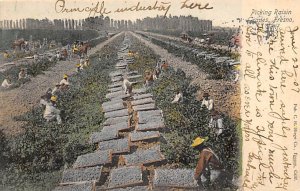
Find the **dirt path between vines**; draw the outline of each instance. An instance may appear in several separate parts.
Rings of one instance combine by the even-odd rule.
[[[150,36],[157,37],[161,39],[165,39],[174,40],[178,42],[184,43],[188,45],[191,44],[195,45],[199,47],[212,48],[217,49],[228,50],[228,46],[221,45],[215,44],[209,44],[211,45],[204,44],[194,41],[191,42],[193,43],[186,42],[188,41],[183,41],[180,37],[170,36],[160,34],[151,32],[137,31],[139,33],[146,34],[144,35]],[[232,53],[238,53],[238,51],[232,50]]]
[[[16,121],[15,122],[14,117],[19,116],[25,113],[31,109],[39,103],[40,98],[46,91],[49,87],[52,88],[62,79],[63,74],[68,74],[72,73],[76,71],[75,65],[76,63],[76,59],[69,61],[59,61],[55,66],[44,72],[44,74],[39,75],[31,79],[31,81],[18,88],[9,90],[0,91],[0,130],[2,130],[8,135],[14,135],[20,133],[22,130],[21,126],[22,126],[24,122]],[[89,51],[89,55],[94,53],[109,43],[122,33],[119,33],[113,37],[101,43]]]
[[[145,39],[140,35],[131,32],[131,34],[137,38],[144,43],[153,50],[155,54],[159,55],[167,60],[170,64],[170,65],[176,69],[182,69],[186,74],[188,76],[192,78],[191,84],[195,85],[199,88],[198,92],[196,96],[199,100],[202,99],[203,92],[208,92],[214,100],[215,105],[215,109],[224,113],[234,118],[240,118],[240,93],[239,84],[228,81],[220,80],[216,80],[206,79],[207,75],[199,69],[197,65],[185,61],[180,58],[168,53],[168,51],[160,47]]]

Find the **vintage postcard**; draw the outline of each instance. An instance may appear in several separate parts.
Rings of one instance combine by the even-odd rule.
[[[263,191],[300,191],[299,162],[300,76],[299,61],[300,33],[299,0],[79,0],[0,0],[0,191],[100,191],[104,190],[121,191]]]

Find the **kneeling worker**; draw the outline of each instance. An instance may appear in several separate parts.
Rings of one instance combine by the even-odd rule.
[[[60,89],[63,91],[67,90],[70,84],[68,79],[68,75],[66,74],[65,73],[62,80],[61,80],[59,84],[60,84]]]
[[[50,102],[46,103],[45,106],[46,106],[45,111],[43,116],[47,121],[48,122],[52,121],[52,120],[56,119],[58,124],[61,124],[62,122],[60,115],[60,110],[55,107],[57,107],[56,104],[57,98],[56,96],[52,96],[50,100]]]
[[[209,183],[216,183],[222,170],[222,166],[217,156],[213,151],[212,149],[205,145],[205,143],[208,139],[208,137],[204,138],[198,137],[193,141],[192,147],[198,151],[199,151],[199,158],[195,171],[195,176],[194,174],[195,179],[199,181],[203,186],[207,186],[211,184]]]

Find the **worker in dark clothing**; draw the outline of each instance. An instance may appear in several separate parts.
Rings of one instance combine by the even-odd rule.
[[[206,187],[207,187],[218,182],[218,180],[223,169],[218,157],[214,152],[212,149],[205,145],[205,143],[208,139],[207,137],[205,138],[197,137],[193,142],[192,147],[198,151],[199,151],[199,159],[196,167],[194,176],[197,181],[198,179],[199,185]]]

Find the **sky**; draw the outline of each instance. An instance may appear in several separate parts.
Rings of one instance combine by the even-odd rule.
[[[141,6],[152,6],[155,4],[156,0],[40,0],[0,0],[0,20],[9,19],[16,20],[14,19],[28,18],[43,19],[41,18],[56,19],[67,18],[82,19],[89,16],[89,12],[58,13],[61,8],[60,5],[65,1],[65,8],[76,8],[95,7],[98,1],[100,5],[103,1],[106,10],[112,12],[103,16],[109,16],[110,18],[119,20],[124,19],[135,20],[139,18],[150,17],[154,17],[157,15],[164,15],[166,11],[151,10],[153,11],[139,11],[118,13],[113,12],[119,8],[131,7],[135,5],[139,2]],[[241,0],[162,0],[157,0],[157,4],[157,7],[164,4],[166,10],[168,5],[171,5],[167,15],[171,14],[172,16],[187,15],[197,16],[199,19],[212,20],[214,26],[231,26],[236,25],[238,21],[235,19],[241,17]],[[203,7],[208,3],[210,4],[206,7],[214,7],[210,10],[204,9],[199,10],[197,6],[193,9],[185,8],[181,9],[184,1],[189,5],[192,3],[198,3]],[[55,7],[57,7],[58,12],[56,11]],[[97,14],[94,16],[98,16],[101,14]]]

